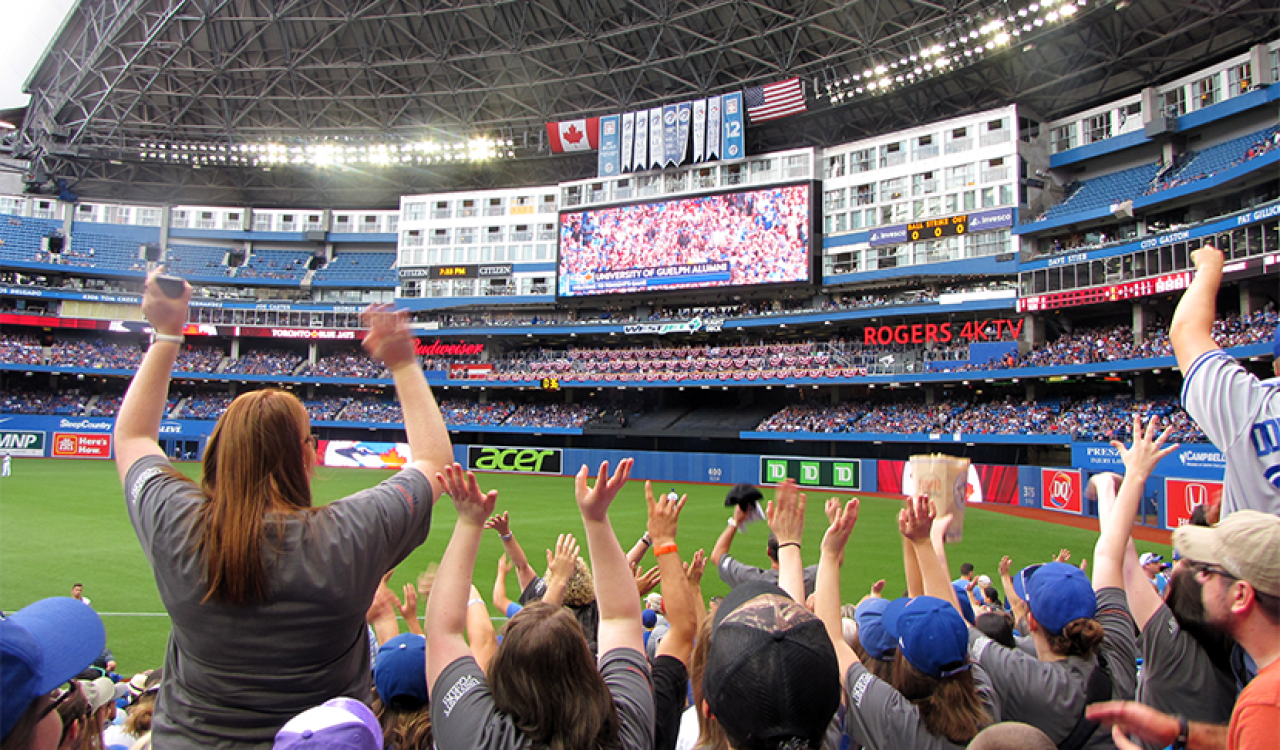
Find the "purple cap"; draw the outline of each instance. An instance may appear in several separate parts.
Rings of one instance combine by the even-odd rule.
[[[355,699],[340,696],[307,710],[287,722],[276,734],[273,750],[383,750],[383,735],[377,718],[367,706]]]

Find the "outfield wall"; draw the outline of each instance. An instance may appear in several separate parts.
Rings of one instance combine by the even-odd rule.
[[[513,432],[510,442],[497,445],[454,445],[455,459],[471,470],[572,477],[585,464],[594,473],[604,460],[615,466],[622,458],[634,457],[633,478],[675,483],[752,484],[767,486],[791,477],[810,491],[901,493],[904,461],[852,457],[824,458],[779,455],[613,450],[524,446]],[[1117,450],[1103,443],[1071,443],[1073,467],[975,465],[970,478],[969,499],[1097,518],[1097,505],[1084,491],[1092,474],[1109,471],[1124,472]],[[1184,523],[1196,505],[1220,500],[1225,462],[1221,453],[1208,443],[1185,446],[1161,461],[1145,488],[1143,514],[1156,518],[1160,528],[1172,528]],[[113,418],[15,415],[0,415],[0,455],[108,460],[113,457]],[[410,460],[407,443],[348,440],[322,440],[318,448],[323,465],[340,467],[397,468]],[[199,457],[215,422],[200,420],[163,420],[160,430],[160,443],[171,456]],[[842,434],[841,444],[856,452],[857,442]],[[929,452],[947,452],[945,445],[930,445]],[[960,445],[948,452],[963,455]],[[805,435],[815,441],[822,436]]]

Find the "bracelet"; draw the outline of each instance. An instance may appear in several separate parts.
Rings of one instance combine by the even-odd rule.
[[[1177,737],[1171,745],[1172,750],[1185,750],[1189,739],[1189,721],[1184,715],[1178,715],[1177,718],[1179,722],[1179,733]]]
[[[500,540],[505,542],[507,541],[511,541],[513,534],[509,533],[505,535],[500,535]]]
[[[670,553],[676,553],[678,550],[677,544],[673,542],[657,546],[654,549],[654,555],[659,556]]]
[[[476,598],[468,600],[467,607],[477,604],[484,604],[483,600],[479,598]]]
[[[652,541],[650,536],[648,532],[644,532],[646,533],[642,536],[639,541],[643,542],[647,546],[652,547]]]
[[[736,530],[740,530],[740,526],[738,522],[733,517],[729,517],[727,524],[732,527]]]
[[[794,546],[800,548],[801,546],[800,542],[788,542],[784,543],[781,543],[776,546],[779,550],[785,547]]]
[[[180,345],[185,342],[185,337],[181,334],[165,334],[152,331],[151,340],[151,344],[158,342],[164,342],[175,343]]]

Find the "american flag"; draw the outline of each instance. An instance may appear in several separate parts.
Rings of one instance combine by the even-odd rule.
[[[742,93],[747,114],[752,122],[761,122],[784,117],[806,111],[805,99],[803,85],[799,78],[793,78],[759,87],[746,88]]]

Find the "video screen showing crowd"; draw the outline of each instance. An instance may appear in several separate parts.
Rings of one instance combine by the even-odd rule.
[[[1165,426],[1134,416],[1130,443],[1115,442],[1125,473],[1093,476],[1100,530],[1086,566],[1064,552],[1049,560],[1002,560],[996,572],[961,564],[953,581],[947,541],[957,516],[925,495],[907,496],[892,528],[863,528],[858,498],[809,498],[789,479],[766,491],[737,485],[726,500],[727,524],[716,530],[680,527],[686,497],[631,479],[632,460],[579,469],[573,496],[581,521],[550,541],[545,572],[539,575],[516,536],[518,511],[454,460],[448,430],[415,358],[405,315],[380,306],[367,311],[365,351],[394,378],[414,461],[381,484],[321,508],[310,507],[316,448],[304,406],[285,391],[256,391],[236,398],[217,422],[198,485],[175,472],[156,441],[191,289],[169,298],[148,278],[142,310],[157,332],[121,405],[116,429],[117,465],[131,518],[174,628],[162,669],[126,680],[106,661],[103,624],[86,599],[43,599],[0,621],[0,748],[205,747],[346,748],[708,748],[742,750],[961,748],[1274,748],[1280,733],[1280,518],[1256,431],[1269,420],[1273,384],[1234,370],[1210,336],[1222,254],[1207,247],[1196,254],[1197,276],[1178,307],[1170,334],[1187,378],[1187,407],[1228,457],[1228,500],[1173,532],[1174,564],[1136,553],[1134,531],[1147,480],[1175,447]],[[427,537],[434,504],[448,495],[454,523],[438,567],[398,594],[387,587],[389,571]],[[842,601],[840,577],[848,567],[896,575],[898,562],[866,558],[854,535],[899,537],[906,595],[886,595],[883,579],[858,602]],[[644,497],[647,532],[629,547],[620,542],[609,517],[616,502]],[[481,539],[492,530],[506,552],[488,602],[474,576]],[[734,540],[749,525],[767,529],[767,568],[752,567]],[[826,529],[818,550],[803,548],[806,506],[823,501]],[[704,601],[701,581],[708,561],[731,589],[723,600]],[[521,593],[508,599],[507,576],[514,570]],[[490,605],[509,619],[496,631]]]

